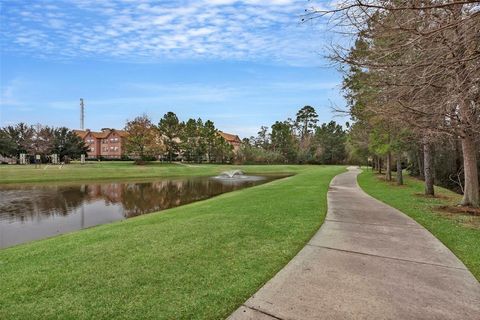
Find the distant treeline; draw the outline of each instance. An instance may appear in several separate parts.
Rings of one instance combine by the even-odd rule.
[[[20,124],[7,126],[0,129],[0,155],[5,157],[18,159],[20,154],[25,154],[29,156],[40,155],[43,161],[47,161],[48,157],[53,154],[58,154],[60,161],[68,161],[68,159],[79,158],[81,154],[85,154],[88,149],[81,138],[76,135],[74,131],[64,127],[54,128],[56,127],[44,126],[39,124],[35,125],[28,125],[24,123],[18,123]]]
[[[170,161],[179,160],[199,163],[203,162],[214,163],[222,163],[231,162],[234,156],[233,147],[223,138],[219,135],[219,131],[211,120],[204,121],[200,118],[196,119],[190,119],[185,122],[180,120],[174,112],[167,112],[156,126],[147,115],[139,116],[132,120],[126,122],[125,130],[128,134],[125,143],[126,153],[136,158],[141,162],[158,158]]]
[[[309,163],[312,164],[338,164],[345,163],[347,155],[346,148],[347,133],[340,125],[333,121],[317,125],[318,121],[318,116],[314,108],[310,106],[305,106],[297,112],[295,119],[289,119],[282,121],[276,121],[270,128],[262,126],[256,137],[245,138],[239,151],[238,150],[236,161],[243,163],[278,163],[301,164]]]
[[[317,126],[318,116],[314,108],[310,106],[306,106],[297,112],[296,119],[290,119],[275,122],[270,128],[262,126],[257,136],[244,139],[238,142],[236,149],[222,137],[212,121],[208,120],[204,122],[201,118],[184,121],[180,121],[174,112],[167,112],[156,126],[146,114],[127,122],[125,129],[128,133],[126,144],[126,149],[128,153],[142,160],[151,160],[160,154],[166,160],[181,160],[189,162],[239,163],[282,164],[286,163],[297,164],[305,163],[332,164],[344,163],[346,159],[346,131],[334,121]]]
[[[147,115],[139,116],[126,122],[125,129],[127,133],[125,138],[122,159],[134,158],[139,163],[160,159],[170,161],[178,160],[197,163],[229,163],[300,164],[304,163],[333,164],[345,163],[347,155],[346,148],[347,133],[341,126],[333,121],[318,126],[318,115],[313,107],[305,106],[298,111],[295,118],[275,122],[270,128],[262,126],[257,136],[240,140],[234,135],[227,135],[230,141],[224,139],[225,134],[221,133],[210,120],[204,121],[200,118],[181,121],[174,112],[167,112],[156,125]],[[77,159],[88,152],[88,147],[74,131],[64,127],[58,128],[41,125],[20,124],[0,128],[0,154],[5,157],[16,159],[23,153],[29,156],[40,155],[43,161],[48,161],[51,154],[58,154],[61,161],[68,159]]]

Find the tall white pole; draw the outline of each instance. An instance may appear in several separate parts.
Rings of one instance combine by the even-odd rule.
[[[80,98],[80,129],[83,130],[84,130],[84,103],[83,98]]]

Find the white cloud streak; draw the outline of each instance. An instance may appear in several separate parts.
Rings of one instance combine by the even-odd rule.
[[[66,59],[81,57],[117,58],[130,60],[149,61],[205,59],[281,62],[291,64],[307,64],[318,59],[318,52],[322,47],[318,40],[318,34],[313,36],[311,27],[300,23],[302,14],[309,3],[303,0],[248,0],[244,1],[224,0],[143,1],[111,0],[78,0],[60,1],[46,0],[35,4],[11,1],[3,4],[2,18],[4,27],[0,31],[0,38],[8,50],[19,51],[26,53]]]

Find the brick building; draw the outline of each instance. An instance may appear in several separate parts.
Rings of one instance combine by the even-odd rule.
[[[87,154],[87,158],[94,159],[102,158],[115,159],[119,159],[125,155],[125,140],[128,134],[126,131],[107,128],[103,128],[100,132],[95,132],[88,129],[86,130],[74,130],[77,135],[82,139],[89,148]],[[232,146],[235,153],[238,151],[242,142],[238,135],[226,133],[219,131],[218,134],[226,140]]]
[[[99,157],[107,158],[118,159],[122,157],[125,153],[124,147],[125,139],[127,135],[126,131],[107,128],[103,128],[100,132],[96,132],[88,130],[75,130],[75,132],[85,143],[89,148],[87,155],[88,158],[101,158]]]
[[[218,131],[218,134],[223,138],[233,147],[233,151],[236,153],[240,147],[242,142],[238,135],[231,134],[222,132],[223,131]]]

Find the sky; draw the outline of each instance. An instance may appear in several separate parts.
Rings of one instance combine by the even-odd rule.
[[[343,123],[346,119],[336,117],[331,110],[332,106],[342,106],[344,102],[341,95],[341,75],[325,58],[326,48],[334,36],[320,20],[301,23],[306,9],[328,5],[327,1],[281,0],[186,0],[170,1],[133,0],[0,0],[0,127],[21,122],[80,128],[79,98],[85,100],[85,127],[96,131],[104,127],[121,129],[127,120],[143,114],[149,115],[155,123],[168,111],[174,111],[181,120],[199,117],[212,120],[220,130],[246,137],[256,134],[261,125],[271,126],[275,121],[294,117],[298,109],[305,105],[315,106],[321,122],[333,120]]]

